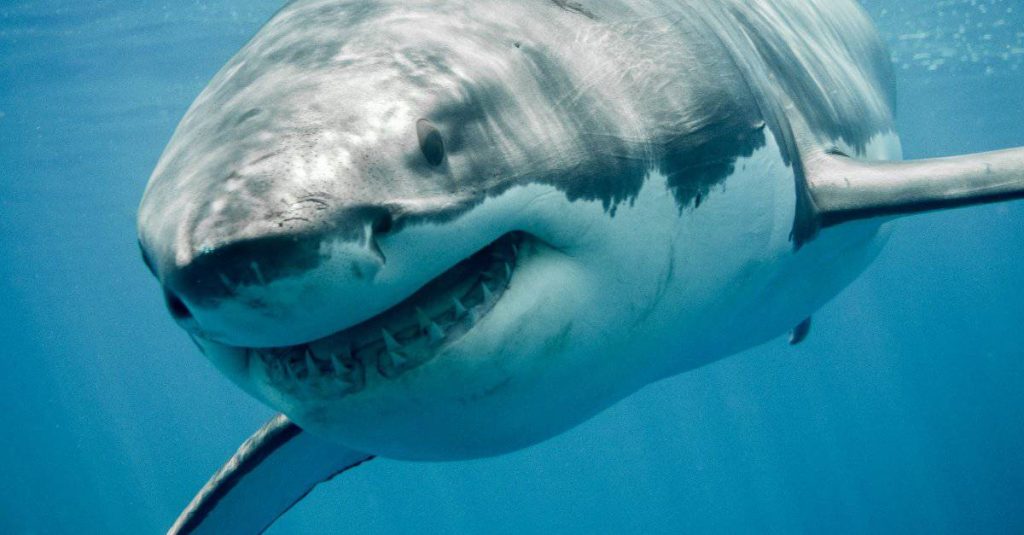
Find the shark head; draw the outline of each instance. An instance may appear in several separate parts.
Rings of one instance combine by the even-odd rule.
[[[371,3],[304,2],[282,11],[216,76],[185,116],[154,172],[140,207],[138,232],[145,259],[163,285],[169,310],[216,366],[246,390],[311,429],[353,445],[405,457],[468,456],[513,448],[564,429],[569,418],[536,419],[539,410],[553,403],[570,405],[582,394],[553,387],[586,366],[586,353],[607,323],[608,263],[628,265],[637,259],[612,256],[615,246],[598,239],[594,230],[611,222],[611,210],[632,195],[620,181],[637,163],[616,157],[614,144],[604,142],[605,158],[581,157],[603,142],[579,136],[581,125],[605,132],[629,127],[599,113],[569,114],[546,98],[551,89],[541,70],[555,67],[514,31],[466,30],[459,18]],[[498,438],[486,418],[508,413]],[[483,26],[507,24],[485,18],[472,23]],[[506,32],[508,39],[484,38]]]
[[[211,361],[238,385],[308,430],[357,450],[399,458],[467,458],[513,450],[558,434],[649,382],[762,342],[792,326],[856,275],[877,248],[877,223],[841,236],[839,249],[808,246],[798,266],[792,239],[798,199],[781,129],[764,111],[729,51],[703,46],[708,25],[700,20],[655,20],[645,40],[557,2],[495,10],[457,3],[423,6],[383,2],[292,2],[220,71],[187,112],[153,173],[139,209],[139,234],[144,260],[162,284],[169,311]],[[658,93],[658,99],[629,99],[637,87]],[[660,53],[666,61],[634,62]]]

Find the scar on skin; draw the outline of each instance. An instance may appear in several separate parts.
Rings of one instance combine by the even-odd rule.
[[[592,12],[583,7],[581,3],[568,0],[553,0],[555,5],[567,11],[582,15],[593,20],[597,20],[596,15]]]

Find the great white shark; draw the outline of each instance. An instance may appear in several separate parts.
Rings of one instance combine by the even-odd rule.
[[[850,283],[882,249],[892,218],[916,212],[1024,197],[1024,148],[904,163],[894,122],[895,92],[888,52],[858,4],[845,0],[296,0],[282,8],[212,80],[183,118],[154,171],[139,208],[138,228],[143,257],[161,284],[170,312],[208,358],[239,387],[282,413],[257,432],[196,496],[170,532],[249,533],[262,531],[318,483],[376,456],[412,460],[454,460],[496,455],[535,444],[571,428],[648,383],[696,368],[790,332],[793,344],[807,336],[811,314]]]

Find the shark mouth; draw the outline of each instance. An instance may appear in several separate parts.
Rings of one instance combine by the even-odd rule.
[[[365,321],[314,341],[285,347],[245,348],[250,373],[262,373],[264,382],[282,392],[298,395],[315,393],[335,396],[355,393],[365,388],[368,380],[373,381],[375,376],[392,379],[433,359],[442,347],[460,338],[490,311],[508,288],[523,246],[532,241],[523,232],[513,232],[503,236],[435,278],[400,303]]]

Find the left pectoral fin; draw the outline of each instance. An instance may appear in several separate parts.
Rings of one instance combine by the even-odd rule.
[[[824,151],[816,151],[803,155],[807,192],[812,206],[815,229],[828,227],[850,221],[886,216],[896,216],[935,210],[1024,198],[1024,147],[953,157],[899,162],[867,162]]]
[[[353,451],[315,437],[303,431],[283,415],[278,415],[259,430],[243,444],[235,454],[207,483],[178,518],[168,533],[173,534],[208,533],[222,535],[262,533],[280,516],[306,495],[319,483],[371,459],[371,455]]]

